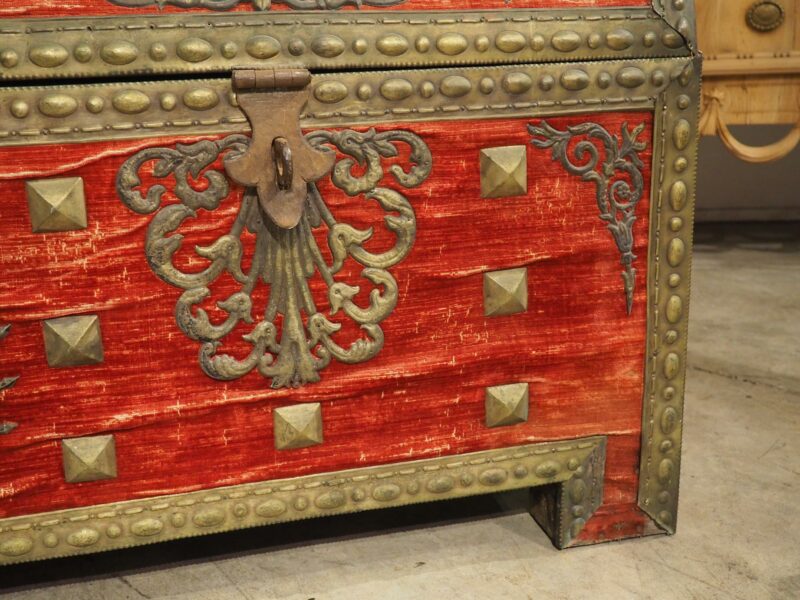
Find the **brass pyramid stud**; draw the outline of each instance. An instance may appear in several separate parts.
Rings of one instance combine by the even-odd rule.
[[[489,317],[510,315],[525,312],[528,307],[528,295],[527,272],[525,267],[484,273],[483,287],[484,297],[484,314]]]
[[[75,483],[117,478],[117,472],[115,440],[113,435],[94,436],[66,439],[62,439],[62,455],[65,480],[69,483]]]
[[[303,448],[323,443],[322,418],[321,407],[320,403],[309,403],[283,407],[273,410],[275,446],[278,450]]]
[[[33,233],[59,232],[86,229],[87,219],[83,179],[78,176],[68,178],[45,179],[26,182],[26,191]]]
[[[42,323],[46,356],[49,366],[57,368],[87,365],[102,363],[104,359],[104,353],[99,319],[98,315],[78,315],[47,320]]]
[[[527,194],[528,187],[527,180],[527,148],[523,145],[518,146],[509,146],[480,149],[480,164],[481,198],[492,198],[516,196]]]
[[[487,427],[491,428],[522,423],[528,421],[529,405],[529,383],[516,383],[506,385],[487,387],[485,393],[485,422]]]

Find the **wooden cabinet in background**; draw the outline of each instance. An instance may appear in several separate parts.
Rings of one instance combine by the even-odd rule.
[[[785,157],[800,141],[800,0],[697,0],[699,49],[705,54],[702,131],[706,135],[719,135],[725,144],[737,157],[750,162],[768,162]],[[740,124],[787,124],[795,125],[783,139],[771,145],[757,148],[745,145],[734,138],[727,126]]]

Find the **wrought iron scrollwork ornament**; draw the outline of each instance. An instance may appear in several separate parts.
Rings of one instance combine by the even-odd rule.
[[[636,141],[646,125],[641,124],[630,131],[626,122],[621,127],[621,140],[599,125],[589,122],[557,130],[544,120],[538,125],[528,125],[528,131],[534,136],[530,141],[536,148],[552,148],[552,158],[560,162],[570,174],[579,175],[584,181],[593,182],[596,187],[596,198],[600,219],[605,223],[619,250],[624,268],[622,274],[628,315],[632,312],[636,277],[633,229],[636,218],[635,210],[643,196],[644,186],[643,163],[637,153],[646,149],[646,142]]]
[[[231,195],[227,176],[212,167],[222,156],[227,164],[244,158],[253,140],[238,134],[219,140],[143,150],[126,161],[118,171],[117,188],[121,201],[139,214],[155,213],[146,235],[145,253],[152,271],[164,281],[184,290],[174,309],[178,326],[187,336],[200,342],[199,363],[205,373],[218,380],[235,380],[255,369],[270,380],[274,389],[319,381],[319,373],[333,359],[353,365],[376,357],[385,342],[380,323],[391,314],[398,300],[398,285],[388,269],[404,260],[414,244],[416,229],[415,213],[407,197],[396,190],[378,185],[384,178],[382,159],[399,156],[398,143],[410,146],[408,171],[393,163],[387,170],[400,186],[413,189],[429,176],[433,157],[422,139],[406,130],[377,133],[373,129],[363,133],[350,130],[313,132],[304,138],[314,148],[332,154],[325,146],[332,146],[345,156],[336,162],[331,175],[333,184],[348,195],[373,200],[385,211],[384,224],[396,237],[393,248],[376,254],[364,247],[374,234],[373,228],[359,229],[337,220],[313,183],[307,184],[307,194],[296,227],[278,226],[261,206],[256,188],[246,186],[238,214],[228,233],[206,247],[195,247],[195,254],[209,263],[199,272],[184,272],[172,262],[184,239],[178,231],[185,221],[213,212]],[[199,305],[211,295],[210,285],[226,272],[236,281],[240,289],[216,305],[228,315],[224,321],[215,324]],[[335,278],[349,257],[364,267],[360,275],[372,285],[368,306],[360,306],[354,301],[361,287]],[[255,325],[243,338],[253,348],[242,360],[221,352],[223,340],[242,322]],[[155,160],[151,176],[156,179],[175,178],[172,192],[180,202],[161,206],[166,187],[157,183],[141,191],[141,169]],[[328,318],[341,313],[359,326],[365,336],[343,347],[333,340],[342,325]],[[319,312],[308,282],[318,272],[328,291],[329,316]],[[270,288],[262,319],[254,319],[253,292],[260,283]],[[332,261],[327,263],[312,231],[324,225],[327,229],[327,243]],[[255,246],[248,268],[243,268],[245,230],[255,235]],[[189,183],[201,177],[207,185],[201,190]]]
[[[9,389],[15,385],[18,379],[15,375],[11,377],[0,378],[0,393],[4,390]],[[0,435],[4,435],[9,433],[17,427],[17,423],[0,421]],[[8,334],[10,330],[10,325],[0,326],[0,341],[2,341]]]
[[[241,4],[251,3],[256,10],[270,10],[272,3],[285,5],[293,9],[302,10],[334,10],[347,6],[353,6],[359,9],[363,6],[388,7],[403,3],[406,0],[108,0],[113,4],[125,7],[134,8],[156,6],[160,9],[168,5],[183,8],[202,8],[214,10],[230,10]]]

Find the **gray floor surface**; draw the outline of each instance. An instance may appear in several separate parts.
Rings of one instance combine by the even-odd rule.
[[[675,537],[655,537],[557,552],[525,511],[525,493],[514,493],[276,526],[107,554],[0,569],[0,592],[18,600],[261,599],[323,600],[384,598],[623,599],[800,599],[800,256],[800,234],[768,227],[747,228],[747,235],[709,227],[700,230],[695,255],[679,531]]]

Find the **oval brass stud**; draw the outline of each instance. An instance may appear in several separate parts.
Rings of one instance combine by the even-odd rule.
[[[32,47],[29,52],[28,56],[31,61],[38,66],[48,68],[56,67],[62,65],[69,57],[69,53],[65,47],[59,44],[53,43],[44,43]]]
[[[661,461],[658,467],[657,472],[657,476],[659,480],[662,484],[667,484],[671,480],[674,469],[674,462],[670,459],[666,458]]]
[[[106,44],[100,51],[100,56],[103,61],[109,64],[119,66],[129,64],[137,59],[139,51],[135,45],[126,41],[116,41]]]
[[[685,243],[679,238],[675,238],[670,241],[667,250],[667,259],[670,266],[675,267],[679,266],[682,262],[685,256]]]
[[[514,53],[520,51],[527,45],[527,41],[524,35],[515,31],[505,31],[498,34],[495,40],[495,46],[504,53]]]
[[[635,40],[633,33],[625,29],[618,28],[610,32],[606,36],[606,43],[609,48],[616,51],[620,51],[628,49],[634,44]]]
[[[383,82],[380,87],[380,93],[386,100],[397,101],[402,100],[410,96],[413,92],[413,86],[411,82],[405,79],[397,78],[392,78]]]
[[[563,30],[554,34],[551,39],[551,44],[556,51],[565,52],[570,52],[576,50],[581,44],[582,40],[580,35],[573,31]]]
[[[286,504],[280,500],[276,499],[270,499],[256,506],[255,511],[258,516],[265,518],[274,518],[286,512],[287,508]]]
[[[682,301],[680,297],[676,295],[672,295],[668,300],[666,308],[666,316],[668,321],[673,324],[678,323],[681,319],[683,311]]]
[[[624,67],[617,73],[616,78],[617,83],[623,87],[628,88],[635,88],[644,84],[646,77],[645,73],[640,69],[636,67]]]
[[[185,61],[195,63],[202,62],[210,58],[213,53],[213,46],[207,41],[200,38],[193,37],[182,40],[178,43],[176,50],[177,55]]]
[[[533,86],[533,81],[531,77],[525,73],[521,72],[511,72],[504,76],[501,83],[502,87],[507,93],[514,94],[520,94],[528,91]]]
[[[84,527],[68,535],[67,539],[67,543],[76,547],[85,547],[93,545],[99,540],[100,536],[98,531],[89,527]]]
[[[405,53],[409,49],[409,44],[406,38],[398,34],[393,33],[382,36],[376,41],[376,48],[383,54],[389,56],[399,56]]]
[[[200,88],[188,91],[183,96],[183,101],[184,105],[193,110],[201,111],[210,109],[216,106],[219,102],[219,95],[213,89],[207,88]]]
[[[588,73],[580,69],[568,69],[562,74],[560,79],[562,87],[571,91],[576,91],[584,89],[589,86],[590,80]]]
[[[676,124],[673,131],[673,142],[676,149],[683,150],[689,145],[691,134],[691,127],[688,121],[684,119],[680,119]]]
[[[336,103],[344,99],[348,94],[348,89],[343,83],[336,81],[328,81],[317,85],[314,91],[315,98],[321,102],[328,104]]]
[[[43,115],[51,117],[65,117],[70,115],[77,110],[78,104],[75,98],[65,94],[50,94],[41,98],[38,104],[38,109]]]
[[[440,90],[443,95],[451,98],[465,96],[471,89],[471,82],[466,78],[459,75],[452,75],[444,78],[440,84]]]
[[[447,33],[442,35],[437,39],[436,44],[437,49],[442,53],[449,56],[453,56],[464,52],[468,46],[468,42],[466,37],[457,33]]]
[[[0,545],[0,554],[13,557],[21,556],[31,551],[34,545],[32,540],[26,536],[16,536],[5,540]]]
[[[312,41],[311,46],[312,51],[319,56],[326,58],[333,58],[343,53],[346,47],[344,40],[337,36],[330,34],[325,34],[317,37]]]
[[[665,357],[663,367],[664,376],[669,380],[673,380],[680,370],[680,358],[677,353],[671,352]]]
[[[115,94],[112,99],[112,104],[117,111],[126,114],[137,114],[143,112],[149,108],[151,102],[149,96],[142,92],[137,90],[124,90]]]
[[[686,185],[682,180],[679,180],[674,182],[670,188],[669,194],[670,206],[676,211],[680,211],[685,205],[688,199],[688,189]]]
[[[267,59],[276,56],[280,51],[281,46],[279,41],[271,36],[263,35],[258,35],[248,39],[245,45],[245,49],[248,54],[254,58],[261,59]]]

